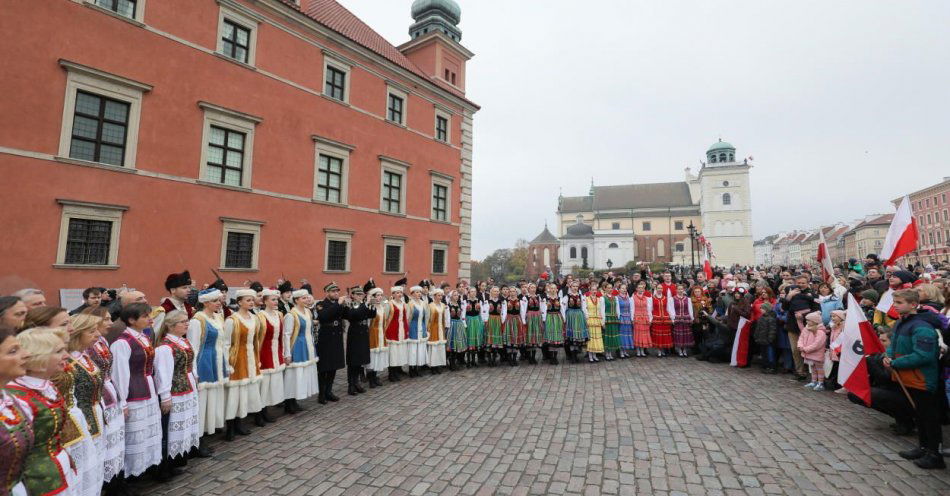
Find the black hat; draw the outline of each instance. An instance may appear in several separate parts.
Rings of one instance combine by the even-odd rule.
[[[864,258],[875,260],[873,261],[879,261],[879,258],[877,254],[871,253]]]
[[[372,278],[367,282],[367,283],[363,285],[363,290],[366,294],[367,293],[371,290],[377,287],[375,283]]]
[[[251,283],[250,282],[249,288],[259,293],[260,292],[264,290],[263,285],[259,282],[255,281]]]
[[[307,291],[312,295],[313,295],[313,291],[312,286],[308,283],[301,285],[301,288],[299,289],[303,289]]]
[[[293,287],[291,282],[289,281],[284,281],[284,282],[280,284],[277,288],[278,291],[282,293],[288,292],[292,292],[293,291]]]
[[[394,283],[394,286],[404,286],[406,285],[408,280],[405,277],[399,280]]]
[[[228,291],[228,287],[226,283],[221,278],[217,278],[213,283],[211,283],[209,287],[212,288],[217,289],[225,293]]]
[[[191,278],[190,273],[187,269],[181,273],[177,273],[169,274],[166,279],[165,284],[166,290],[170,290],[178,287],[187,286],[191,284]]]

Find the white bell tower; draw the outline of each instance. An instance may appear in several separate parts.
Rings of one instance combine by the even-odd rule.
[[[718,266],[745,265],[753,265],[755,260],[752,233],[752,218],[751,191],[749,181],[749,173],[752,167],[746,160],[736,161],[736,148],[721,139],[707,149],[707,161],[699,172],[701,197],[702,233],[711,244],[714,256],[713,264]]]

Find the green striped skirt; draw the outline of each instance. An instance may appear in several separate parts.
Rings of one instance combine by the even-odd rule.
[[[480,349],[484,343],[484,323],[482,320],[480,315],[476,316],[466,316],[465,321],[466,325],[467,347],[470,350]]]
[[[451,319],[447,343],[447,350],[451,352],[459,352],[467,350],[467,336],[464,321],[460,319]]]
[[[573,309],[569,308],[566,312],[566,321],[564,337],[565,340],[577,343],[580,342],[586,342],[588,339],[588,332],[586,319],[582,309]]]
[[[534,347],[539,346],[543,343],[544,331],[543,324],[540,311],[528,311],[526,315],[526,332],[525,345]]]
[[[620,325],[619,321],[608,321],[604,327],[603,332],[604,333],[603,337],[605,350],[610,352],[619,351],[620,347]]]
[[[525,326],[521,321],[520,315],[516,314],[514,315],[509,314],[505,322],[505,345],[510,346],[519,347],[525,345]]]
[[[503,327],[503,323],[500,315],[489,315],[489,317],[485,329],[485,346],[493,348],[501,348],[505,346]]]
[[[551,312],[547,314],[544,326],[544,343],[549,344],[558,345],[562,344],[564,328],[564,323],[562,315],[557,312]]]

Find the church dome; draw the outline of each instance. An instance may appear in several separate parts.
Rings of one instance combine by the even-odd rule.
[[[734,146],[727,142],[723,142],[720,138],[719,141],[713,144],[708,148],[707,152],[723,150],[735,150]]]
[[[586,224],[582,223],[575,223],[567,228],[566,231],[567,235],[571,237],[588,237],[593,236],[593,231],[592,227]]]
[[[461,19],[461,7],[453,0],[415,0],[411,7],[411,15],[417,21],[425,15],[431,12],[441,14],[453,23],[458,24]]]

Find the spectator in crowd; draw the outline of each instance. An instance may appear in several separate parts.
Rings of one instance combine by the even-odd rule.
[[[30,309],[46,305],[46,297],[42,290],[31,288],[25,288],[27,289],[22,289],[12,294],[12,296],[15,296],[21,299],[28,309]]]
[[[7,326],[15,330],[21,329],[25,320],[28,310],[25,304],[17,296],[2,296],[0,299],[0,325]]]
[[[83,300],[83,304],[69,312],[70,316],[78,314],[87,308],[94,308],[100,306],[102,293],[101,289],[97,287],[91,287],[85,289],[82,294]]]

